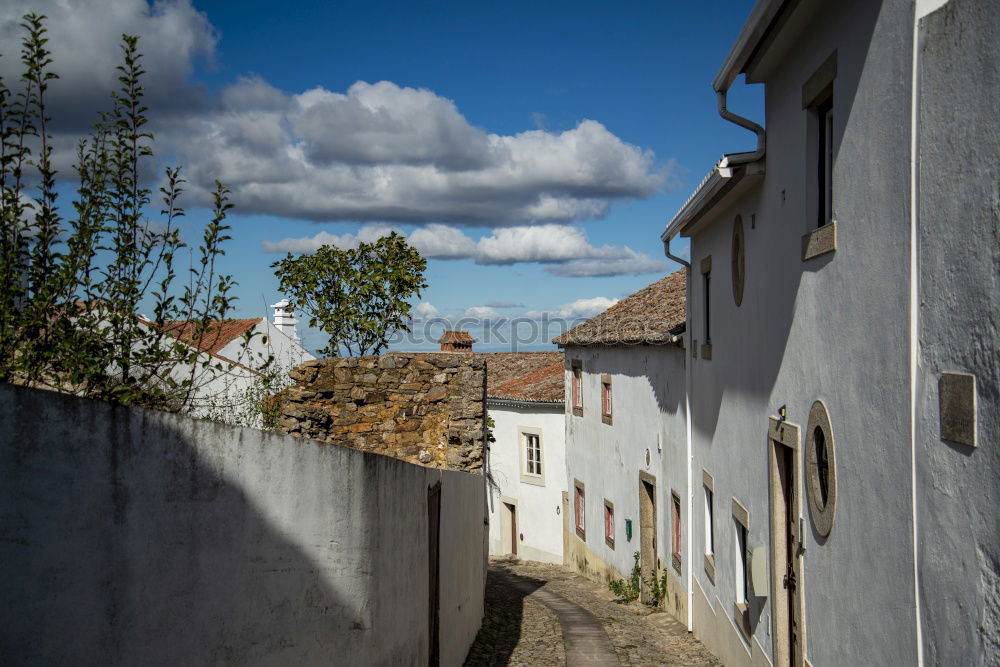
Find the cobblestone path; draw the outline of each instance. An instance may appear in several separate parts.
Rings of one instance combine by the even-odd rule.
[[[558,607],[558,596],[574,606],[579,606],[602,625],[618,663],[624,665],[721,665],[720,661],[666,612],[650,613],[649,608],[637,603],[627,605],[617,604],[607,589],[561,566],[505,560],[491,560],[486,589],[486,611],[482,628],[469,654],[466,665],[491,665],[544,666],[567,665],[564,631],[559,615],[546,605],[546,601]],[[570,660],[569,667],[584,663],[578,659]]]

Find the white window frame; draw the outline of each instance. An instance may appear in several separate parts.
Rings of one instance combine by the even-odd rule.
[[[546,486],[545,475],[547,469],[547,462],[545,452],[544,440],[542,430],[534,427],[518,426],[518,444],[520,463],[520,482],[538,486]],[[528,436],[534,436],[538,438],[538,445],[539,461],[541,465],[541,474],[528,472],[528,459],[527,452]]]

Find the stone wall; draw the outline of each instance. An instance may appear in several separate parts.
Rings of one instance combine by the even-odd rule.
[[[476,471],[482,470],[485,423],[485,361],[481,358],[461,353],[393,353],[381,356],[333,358],[307,362],[289,374],[297,383],[282,392],[279,430],[290,435],[325,441],[386,455],[431,467]]]

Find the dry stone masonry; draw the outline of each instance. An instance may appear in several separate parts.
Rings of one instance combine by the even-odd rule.
[[[278,430],[293,436],[316,439],[383,454],[431,467],[481,472],[483,463],[486,377],[484,359],[465,353],[407,353],[394,352],[380,356],[333,358],[309,361],[289,373],[296,384],[282,391]]]

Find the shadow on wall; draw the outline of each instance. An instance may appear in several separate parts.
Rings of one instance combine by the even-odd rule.
[[[338,656],[351,655],[385,659],[426,655],[426,629],[397,633],[408,644],[394,656],[368,653],[379,604],[366,604],[367,540],[350,535],[375,519],[357,480],[344,479],[362,472],[370,456],[354,465],[335,446],[291,446],[278,436],[0,384],[0,559],[6,572],[0,584],[0,664],[330,664]],[[426,599],[426,580],[418,580],[411,593]],[[339,479],[340,492],[328,489]]]
[[[806,397],[772,397],[781,369],[798,383],[803,376],[820,391],[841,369],[819,350],[833,350],[842,359],[862,358],[872,347],[867,336],[867,314],[905,305],[905,285],[898,286],[898,302],[887,306],[885,291],[866,290],[858,277],[866,267],[858,266],[859,245],[886,238],[887,221],[878,214],[887,192],[895,192],[904,170],[886,170],[878,164],[879,153],[857,147],[870,130],[871,118],[854,118],[855,96],[867,84],[865,67],[882,56],[860,50],[869,48],[882,5],[880,1],[853,3],[852,25],[863,26],[869,32],[853,34],[849,49],[843,43],[838,50],[839,73],[835,93],[837,127],[833,149],[835,184],[845,196],[835,200],[839,252],[802,261],[802,234],[813,230],[814,187],[804,166],[808,156],[795,153],[797,134],[807,135],[806,111],[799,108],[799,87],[769,91],[769,148],[766,177],[756,192],[723,213],[714,226],[700,233],[701,248],[695,248],[688,286],[688,304],[704,304],[698,261],[715,251],[712,267],[712,359],[703,359],[703,309],[697,308],[688,336],[698,343],[693,362],[692,426],[704,443],[711,444],[724,402],[771,400],[770,410],[773,414],[782,403]],[[738,214],[744,219],[747,281],[741,306],[735,306],[731,291],[731,240],[733,221]],[[844,140],[851,158],[870,154],[870,163],[841,166],[837,162]],[[800,73],[802,82],[830,53],[823,52],[814,63],[791,63],[788,68]],[[761,413],[760,433],[766,434],[768,413]],[[788,346],[796,320],[798,341]],[[822,11],[836,15],[839,9],[833,3]],[[857,66],[858,86],[848,84]],[[756,213],[756,230],[746,223]],[[900,364],[905,360],[905,349],[899,348]],[[812,19],[822,23],[823,14]]]

